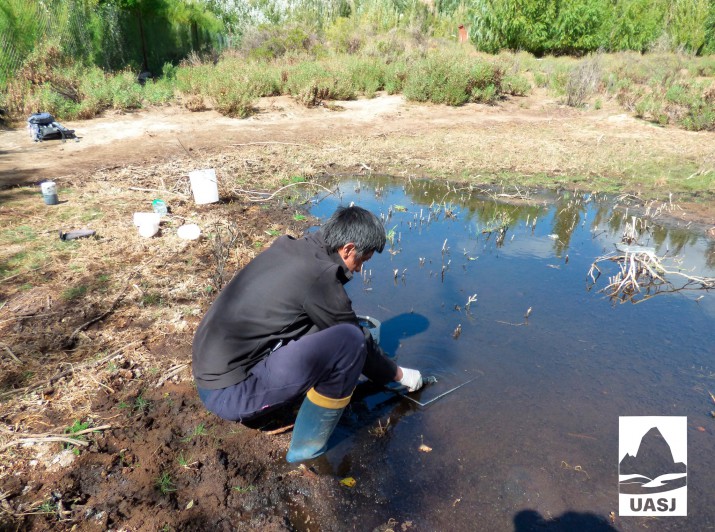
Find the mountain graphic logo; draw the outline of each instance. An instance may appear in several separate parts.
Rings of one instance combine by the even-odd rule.
[[[686,515],[681,513],[687,506],[687,417],[646,416],[620,417],[619,444],[619,491],[621,515]],[[643,513],[650,510],[654,513]],[[624,506],[628,507],[625,514]]]

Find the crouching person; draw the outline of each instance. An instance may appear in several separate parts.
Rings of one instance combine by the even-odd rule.
[[[422,377],[418,370],[399,367],[385,355],[367,330],[361,328],[344,286],[376,252],[381,253],[386,241],[384,227],[375,215],[357,206],[338,208],[320,230],[299,239],[283,235],[241,270],[221,292],[201,322],[194,337],[192,370],[200,398],[207,409],[225,420],[248,422],[267,415],[280,406],[302,398],[286,460],[296,462],[314,458],[325,452],[328,441],[362,374],[379,385],[395,380],[414,392],[422,386]]]

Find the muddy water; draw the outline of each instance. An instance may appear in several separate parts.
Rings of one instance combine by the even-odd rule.
[[[557,528],[561,530],[608,530],[614,513],[616,530],[704,530],[715,526],[715,419],[709,414],[715,407],[707,392],[715,392],[715,293],[688,291],[660,294],[638,304],[613,302],[600,292],[615,269],[604,263],[602,276],[593,287],[587,272],[596,258],[613,250],[637,207],[587,195],[531,195],[530,200],[508,203],[508,198],[426,182],[398,184],[385,179],[369,181],[347,180],[340,185],[341,196],[323,199],[312,212],[326,218],[337,205],[353,202],[383,216],[387,230],[394,230],[393,245],[372,259],[347,287],[357,312],[382,320],[382,345],[401,365],[417,368],[439,380],[413,397],[424,403],[469,380],[475,380],[425,407],[364,384],[358,388],[327,458],[335,474],[356,478],[350,529],[369,530],[394,518],[399,524],[410,520],[417,530],[520,530]],[[618,518],[619,416],[687,416],[688,518]],[[638,242],[670,257],[691,275],[715,276],[715,245],[681,222],[666,224],[660,216]],[[490,231],[507,223],[506,232]]]

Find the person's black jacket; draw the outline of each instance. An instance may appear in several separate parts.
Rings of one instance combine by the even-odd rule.
[[[299,239],[286,236],[281,237],[240,271],[221,292],[201,322],[194,337],[192,371],[198,387],[206,389],[221,389],[238,383],[246,378],[248,371],[282,341],[284,344],[303,335],[325,329],[339,323],[359,324],[351,302],[343,286],[352,276],[337,252],[328,253],[320,231]],[[369,354],[362,374],[379,384],[384,384],[394,379],[397,367],[374,341],[364,328]]]

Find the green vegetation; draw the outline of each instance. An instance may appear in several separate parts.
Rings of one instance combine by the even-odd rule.
[[[141,306],[161,306],[164,302],[164,298],[162,294],[158,292],[147,292],[142,295],[141,300]]]
[[[182,452],[177,456],[177,461],[182,468],[187,469],[192,469],[194,465],[198,463],[197,461],[193,461],[188,458]]]
[[[208,433],[203,423],[201,423],[196,426],[192,432],[181,440],[183,442],[191,441],[193,438],[207,435]]]
[[[83,422],[79,420],[75,420],[73,424],[69,427],[65,429],[65,433],[67,433],[70,438],[82,441],[86,441],[86,437],[83,434],[77,435],[77,433],[87,430],[92,425],[90,420]],[[64,448],[71,448],[74,454],[79,455],[80,451],[79,447],[66,443]]]
[[[5,55],[0,62],[0,105],[13,120],[38,110],[49,111],[61,119],[90,118],[108,109],[131,109],[177,101],[194,112],[211,106],[226,116],[241,118],[254,114],[258,97],[285,94],[308,106],[375,95],[379,91],[404,94],[408,100],[455,105],[476,102],[491,104],[507,96],[527,95],[534,86],[546,88],[572,107],[602,106],[604,99],[616,99],[625,109],[646,120],[697,130],[715,130],[714,59],[706,54],[715,52],[715,3],[707,0],[577,0],[571,3],[554,0],[496,0],[421,2],[399,2],[395,0],[258,1],[247,3],[207,0],[58,0],[49,4],[7,0],[0,17]],[[471,43],[457,44],[458,25],[466,25]],[[148,68],[156,75],[141,85],[137,75]]]
[[[656,50],[680,50],[698,54],[715,52],[715,36],[712,24],[715,19],[715,4],[707,0],[572,0],[566,3],[555,0],[477,0],[469,14],[471,40],[479,50],[494,53],[504,49],[528,51],[540,56],[548,54],[583,54],[600,50],[610,52],[629,50],[644,52]]]
[[[37,509],[38,513],[53,514],[57,513],[57,503],[51,498],[44,501]]]
[[[77,285],[79,286],[70,287],[66,289],[62,292],[62,298],[66,301],[71,301],[76,300],[85,296],[87,292],[88,288],[86,285]]]
[[[165,495],[177,491],[172,478],[168,472],[164,472],[156,479],[155,484],[161,493]]]
[[[141,414],[146,413],[149,409],[151,405],[151,401],[147,399],[140,393],[135,399],[133,407],[133,410]]]

